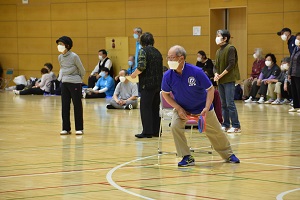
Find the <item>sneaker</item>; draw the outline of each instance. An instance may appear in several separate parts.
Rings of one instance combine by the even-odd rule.
[[[257,103],[263,104],[265,101],[264,102],[264,97],[260,97],[259,101]]]
[[[222,126],[221,128],[223,132],[227,132],[230,128],[227,128]]]
[[[242,131],[240,130],[242,129],[238,128],[231,127],[228,131],[227,129],[227,133],[239,133]]]
[[[82,130],[78,130],[77,132],[76,130],[76,135],[83,135],[83,131]]]
[[[282,102],[278,99],[275,100],[275,101],[270,104],[275,105],[280,105],[284,103]]]
[[[178,164],[179,167],[193,166],[195,165],[195,161],[193,157],[194,156],[188,155],[184,156],[183,158]]]
[[[289,104],[291,102],[287,99],[284,99],[282,102],[282,104]]]
[[[268,104],[270,104],[274,102],[274,99],[271,99],[271,98],[267,101],[263,103]]]
[[[297,112],[297,109],[293,108],[292,108],[287,111],[289,112]]]
[[[20,93],[21,92],[17,90],[13,90],[14,94],[19,95]]]
[[[110,104],[107,104],[106,107],[108,109],[115,109],[115,107]]]
[[[87,93],[85,91],[82,95],[83,98],[86,98]]]
[[[240,160],[233,154],[225,161],[228,163],[240,163]]]
[[[248,103],[256,103],[256,101],[252,99],[252,96],[251,96],[246,100],[243,102]]]
[[[300,113],[300,109],[299,110],[298,108],[297,113]]]
[[[60,135],[67,135],[71,134],[71,131],[68,131],[64,130],[60,132]]]
[[[129,104],[125,106],[125,109],[132,110],[130,109],[134,109],[133,108],[132,104]]]

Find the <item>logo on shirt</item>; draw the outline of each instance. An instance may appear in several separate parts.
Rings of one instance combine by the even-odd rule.
[[[194,77],[190,77],[189,76],[188,81],[189,86],[195,86],[196,84],[196,79]]]

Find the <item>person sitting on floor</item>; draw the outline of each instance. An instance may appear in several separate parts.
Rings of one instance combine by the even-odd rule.
[[[30,88],[21,91],[15,90],[14,89],[14,93],[18,95],[27,95],[32,94],[43,95],[45,93],[49,93],[50,91],[51,84],[52,78],[52,74],[49,74],[49,72],[47,68],[42,68],[41,70],[42,78],[41,76],[41,81],[34,86]]]
[[[100,75],[101,76],[98,80],[94,88],[87,88],[83,94],[83,97],[86,98],[101,98],[110,97],[113,95],[115,86],[114,80],[109,74],[109,69],[105,67],[104,66],[101,70]]]
[[[122,69],[119,73],[119,79],[120,81],[116,87],[113,97],[109,104],[107,104],[106,108],[109,109],[130,109],[137,108],[138,103],[137,99],[138,95],[138,91],[137,84],[131,82],[127,80],[125,76],[129,74],[126,70]]]

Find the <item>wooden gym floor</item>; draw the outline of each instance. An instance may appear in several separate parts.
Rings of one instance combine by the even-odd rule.
[[[243,134],[229,136],[234,152],[241,160],[241,164],[234,164],[224,163],[218,154],[194,153],[196,161],[196,166],[183,168],[178,168],[176,163],[181,160],[174,155],[175,149],[173,139],[168,126],[169,121],[163,121],[163,138],[162,147],[164,152],[161,156],[157,154],[157,138],[145,139],[136,139],[133,135],[141,132],[141,126],[139,110],[109,110],[105,109],[106,99],[83,99],[85,132],[84,136],[60,136],[61,126],[61,104],[59,96],[16,96],[10,91],[0,92],[0,199],[10,200],[17,199],[55,199],[72,200],[77,199],[158,199],[249,200],[267,200],[275,199],[300,200],[300,114],[287,112],[289,105],[276,106],[272,105],[245,104],[240,101],[236,101]],[[206,137],[195,130],[193,137],[193,146],[208,150],[210,145]]]

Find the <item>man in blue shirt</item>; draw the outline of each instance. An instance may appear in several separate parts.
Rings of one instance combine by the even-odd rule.
[[[195,66],[185,62],[186,56],[186,50],[182,47],[177,45],[170,48],[167,59],[168,59],[168,64],[171,70],[169,70],[164,74],[162,84],[162,95],[169,104],[175,108],[174,111],[171,124],[171,130],[173,135],[178,156],[183,157],[182,161],[177,164],[180,167],[190,166],[195,164],[195,160],[190,154],[190,148],[188,147],[186,138],[184,132],[184,128],[189,115],[192,116],[200,116],[198,115],[206,116],[206,134],[213,147],[226,162],[239,163],[239,159],[233,154],[230,144],[224,132],[222,131],[221,126],[215,114],[212,104],[214,93],[214,88],[211,82],[203,71],[203,70]],[[170,95],[171,91],[174,97],[173,99]]]
[[[133,31],[134,31],[133,37],[134,37],[135,40],[136,38],[136,42],[135,57],[135,64],[131,73],[129,74],[132,74],[137,67],[138,63],[138,55],[139,51],[142,47],[140,43],[140,38],[142,34],[142,29],[139,27],[135,27]]]
[[[104,66],[101,70],[100,75],[101,76],[98,80],[94,88],[89,88],[84,92],[83,97],[86,98],[99,98],[112,97],[114,92],[115,87],[115,83],[113,78],[109,75],[109,69],[105,67]]]
[[[296,47],[295,42],[296,37],[295,36],[290,33],[292,33],[291,29],[287,28],[283,28],[281,31],[277,32],[277,35],[280,36],[283,41],[287,41],[287,43],[290,55],[292,55],[294,48]]]

